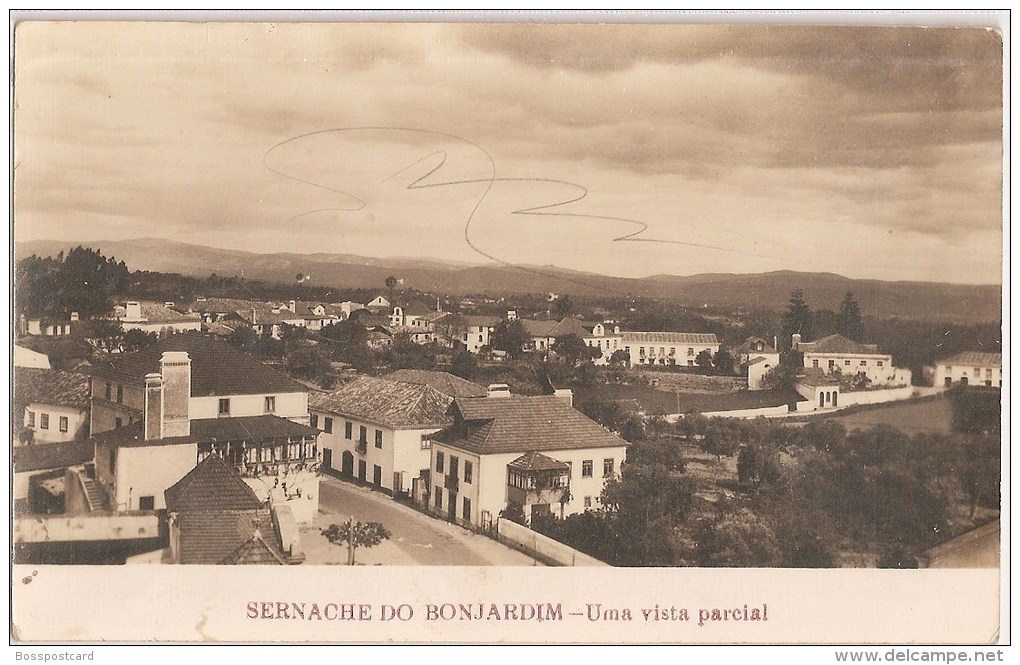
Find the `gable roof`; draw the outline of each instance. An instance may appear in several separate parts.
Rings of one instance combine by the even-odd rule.
[[[12,464],[16,473],[63,468],[86,463],[94,460],[94,443],[86,439],[60,443],[45,443],[14,446],[12,454]]]
[[[148,440],[144,439],[144,423],[140,420],[125,426],[93,435],[92,439],[98,443],[110,444],[122,447],[134,447],[168,445],[191,443],[242,441],[256,441],[285,438],[314,437],[320,432],[316,429],[272,414],[266,414],[258,416],[228,417],[202,419],[194,419],[190,421],[190,435]]]
[[[405,383],[426,385],[452,398],[465,397],[485,397],[488,393],[487,388],[464,379],[448,372],[410,369],[403,369],[386,374],[384,378]]]
[[[261,507],[261,502],[251,488],[244,482],[239,474],[218,455],[209,455],[176,483],[163,492],[168,512],[179,512],[211,510],[254,510]]]
[[[363,376],[329,393],[310,395],[309,408],[380,424],[393,429],[418,429],[445,426],[451,421],[446,414],[451,398],[427,385]]]
[[[531,471],[552,470],[561,471],[570,469],[570,465],[565,462],[553,459],[543,454],[531,451],[525,454],[511,462],[508,467],[516,470],[525,471]]]
[[[715,334],[707,333],[665,332],[644,332],[626,331],[621,333],[624,343],[659,343],[682,344],[715,345],[719,343]]]
[[[240,559],[239,550],[258,533],[265,543],[279,553],[283,548],[271,541],[276,538],[269,512],[262,510],[211,510],[178,513],[177,523],[180,531],[179,544],[179,563],[184,564],[195,564],[216,565]]]
[[[19,409],[32,402],[70,407],[83,411],[88,408],[90,388],[89,378],[86,374],[48,369],[15,367],[14,388],[15,405]]]
[[[880,353],[877,344],[862,344],[838,334],[834,334],[819,339],[813,342],[801,342],[797,349],[804,353],[834,353],[853,354],[872,355]]]
[[[554,332],[558,326],[559,322],[552,320],[545,321],[539,320],[521,319],[523,325],[528,334],[532,337],[552,337]]]
[[[419,301],[413,301],[403,306],[403,316],[425,316],[433,311],[426,305]]]
[[[762,338],[752,336],[747,338],[745,342],[733,350],[736,354],[751,354],[758,353],[777,354],[778,350]],[[755,348],[759,346],[760,344],[760,348]]]
[[[218,563],[222,565],[288,565],[282,553],[278,552],[262,535],[258,528],[249,539],[243,543],[235,550]]]
[[[118,305],[115,318],[128,324],[133,322],[154,324],[163,323],[181,323],[190,322],[195,323],[200,321],[200,316],[196,314],[189,314],[180,312],[161,303],[143,301],[139,303],[142,320],[127,319],[127,309]]]
[[[1002,353],[996,353],[969,351],[965,351],[956,354],[948,358],[938,361],[938,364],[947,365],[959,365],[963,366],[1001,368],[1002,366]]]
[[[108,362],[96,366],[92,372],[99,376],[121,379],[142,385],[146,374],[158,372],[160,358],[165,351],[186,351],[191,359],[191,397],[197,397],[218,395],[225,396],[233,395],[307,392],[307,388],[283,374],[255,360],[224,341],[194,333],[182,333],[166,337],[150,347],[134,353],[127,354]]]
[[[512,396],[484,399],[456,399],[452,408],[457,420],[455,425],[436,435],[435,439],[476,454],[553,451],[558,450],[614,447],[627,446],[627,442],[594,422],[572,407],[559,397],[549,396],[528,397]],[[465,433],[464,420],[468,425]]]

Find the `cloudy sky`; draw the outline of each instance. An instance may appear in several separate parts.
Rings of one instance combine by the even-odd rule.
[[[338,252],[377,256],[426,256],[468,262],[499,261],[563,267],[626,276],[781,270],[823,271],[879,279],[998,283],[1002,265],[1002,38],[985,29],[774,26],[427,24],[186,24],[21,23],[15,35],[15,239],[91,240],[154,237],[261,252]]]

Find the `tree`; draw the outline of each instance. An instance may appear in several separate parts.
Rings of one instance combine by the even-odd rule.
[[[717,420],[712,422],[706,427],[703,438],[699,440],[699,447],[705,452],[716,456],[718,462],[722,456],[732,456],[739,449],[739,433],[726,422]]]
[[[781,476],[781,465],[779,459],[779,450],[771,444],[756,444],[743,445],[739,452],[737,464],[738,478],[741,483],[751,483],[756,489],[764,483],[771,483],[777,481]]]
[[[393,293],[396,286],[399,282],[393,275],[386,277],[384,282],[387,289],[388,288],[389,300],[391,307],[394,303]]]
[[[122,344],[124,352],[132,352],[141,350],[150,346],[158,341],[158,336],[154,333],[148,333],[138,329],[133,329],[126,331],[123,335]]]
[[[360,523],[355,521],[351,518],[345,523],[339,525],[333,524],[327,528],[321,530],[322,535],[334,545],[341,546],[346,543],[348,555],[348,565],[355,565],[355,552],[358,547],[371,548],[390,538],[391,534],[381,523],[375,522]]]
[[[555,304],[553,310],[557,317],[561,318],[569,316],[573,311],[574,307],[568,295],[563,295],[555,300]]]
[[[864,326],[859,306],[851,292],[848,292],[845,297],[840,307],[839,318],[837,326],[837,332],[842,335],[852,340],[861,341],[864,335]]]
[[[695,365],[704,369],[711,369],[713,365],[712,361],[713,357],[711,351],[706,349],[699,352],[695,359]]]
[[[722,514],[713,521],[703,526],[698,541],[698,551],[703,566],[747,567],[765,567],[778,565],[781,558],[780,546],[776,536],[771,527],[759,516],[747,509],[742,509],[735,512]]]
[[[734,369],[734,358],[729,352],[724,349],[721,349],[713,356],[712,363],[716,371],[716,373],[725,375],[732,374]]]
[[[811,336],[812,322],[812,316],[811,311],[804,298],[802,290],[798,288],[793,291],[787,306],[787,311],[783,314],[781,322],[782,342],[783,348],[788,348],[791,342],[792,334],[799,334],[805,339]]]
[[[619,349],[614,351],[610,358],[610,364],[615,365],[621,365],[626,366],[630,361],[630,353],[624,349]]]
[[[798,375],[803,371],[803,353],[792,350],[784,354],[779,365],[769,370],[763,378],[762,387],[767,390],[790,390],[796,385]]]
[[[454,357],[451,368],[451,372],[455,375],[468,380],[472,379],[477,368],[477,363],[472,353],[463,350]]]
[[[531,338],[521,320],[506,321],[502,319],[489,338],[492,349],[503,351],[512,359],[518,358],[523,352],[524,347],[530,342]]]
[[[552,351],[563,357],[572,365],[581,362],[586,361],[591,359],[593,349],[587,345],[581,337],[575,334],[569,334],[564,336],[557,338],[551,347]]]

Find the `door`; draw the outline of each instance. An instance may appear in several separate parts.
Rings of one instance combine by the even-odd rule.
[[[367,465],[365,460],[358,460],[358,479],[365,483],[366,479]]]
[[[382,474],[382,468],[377,465],[373,465],[373,483],[377,486],[381,486]]]
[[[952,377],[949,376],[945,377],[944,382],[945,387],[951,387],[952,383]]]
[[[354,459],[353,454],[349,451],[344,451],[342,454],[342,467],[341,471],[343,475],[350,477],[354,476]]]
[[[332,469],[332,450],[328,448],[323,448],[323,457],[322,464],[325,469]]]
[[[448,492],[448,519],[451,523],[456,521],[457,493],[453,492]]]

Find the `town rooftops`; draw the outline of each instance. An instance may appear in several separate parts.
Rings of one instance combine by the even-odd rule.
[[[63,468],[82,464],[94,460],[94,446],[92,441],[86,440],[78,440],[62,443],[50,443],[21,446],[13,446],[13,465],[15,473]]]
[[[180,564],[199,564],[212,565],[245,562],[252,562],[248,556],[244,556],[242,548],[258,534],[260,539],[279,556],[279,562],[285,562],[280,544],[272,542],[274,531],[268,510],[208,510],[192,512],[182,512],[176,518],[180,530],[179,559]],[[259,556],[254,562],[263,562]]]
[[[834,334],[819,339],[813,342],[801,342],[797,349],[804,353],[839,354],[875,355],[880,353],[877,345],[860,343],[838,334]]]
[[[714,345],[718,345],[718,340],[715,334],[709,333],[663,332],[645,332],[625,331],[621,333],[625,343],[649,343]]]
[[[825,374],[821,368],[813,368],[806,368],[797,376],[796,381],[801,384],[812,387],[839,386],[839,380]]]
[[[433,438],[475,454],[518,453],[627,446],[627,442],[600,426],[569,405],[561,397],[547,396],[528,397],[511,396],[495,398],[455,400],[452,410],[456,423]]]
[[[413,301],[403,305],[397,305],[394,307],[401,307],[404,316],[421,316],[423,317],[429,314],[433,311],[426,305],[419,301]]]
[[[176,483],[164,491],[165,500],[168,511],[175,512],[214,510],[255,510],[261,508],[261,502],[253,491],[233,468],[217,455],[209,455]]]
[[[143,422],[139,421],[116,429],[93,435],[92,439],[97,443],[110,444],[122,447],[135,447],[215,442],[254,441],[274,439],[313,437],[318,434],[318,430],[272,414],[255,416],[233,417],[202,419],[194,419],[190,421],[190,435],[146,440],[144,436]]]
[[[150,323],[148,324],[195,323],[200,321],[199,315],[183,313],[161,303],[149,302],[139,302],[141,315],[140,319],[129,318],[126,308],[118,306],[115,316],[118,320],[124,323]]]
[[[17,367],[15,371],[14,391],[16,404],[22,407],[30,403],[39,403],[69,407],[80,410],[87,409],[89,401],[89,377],[83,374],[49,369]]]
[[[1002,353],[996,353],[969,351],[965,351],[954,355],[948,358],[938,361],[938,364],[951,366],[954,365],[976,367],[1002,368]]]
[[[183,333],[170,336],[143,350],[128,354],[103,364],[97,364],[92,371],[97,376],[128,381],[142,385],[147,374],[159,372],[161,355],[165,352],[176,351],[188,352],[191,361],[191,397],[199,397],[221,395],[262,394],[306,392],[306,388],[287,376],[249,357],[226,342],[199,334]]]
[[[308,407],[314,410],[337,414],[382,425],[394,429],[418,429],[443,427],[451,421],[446,414],[451,398],[427,385],[363,376],[329,393],[323,394],[311,394]]]
[[[384,378],[405,383],[427,385],[451,398],[470,397],[487,397],[487,389],[484,387],[447,372],[409,369],[402,369],[387,374]]]

